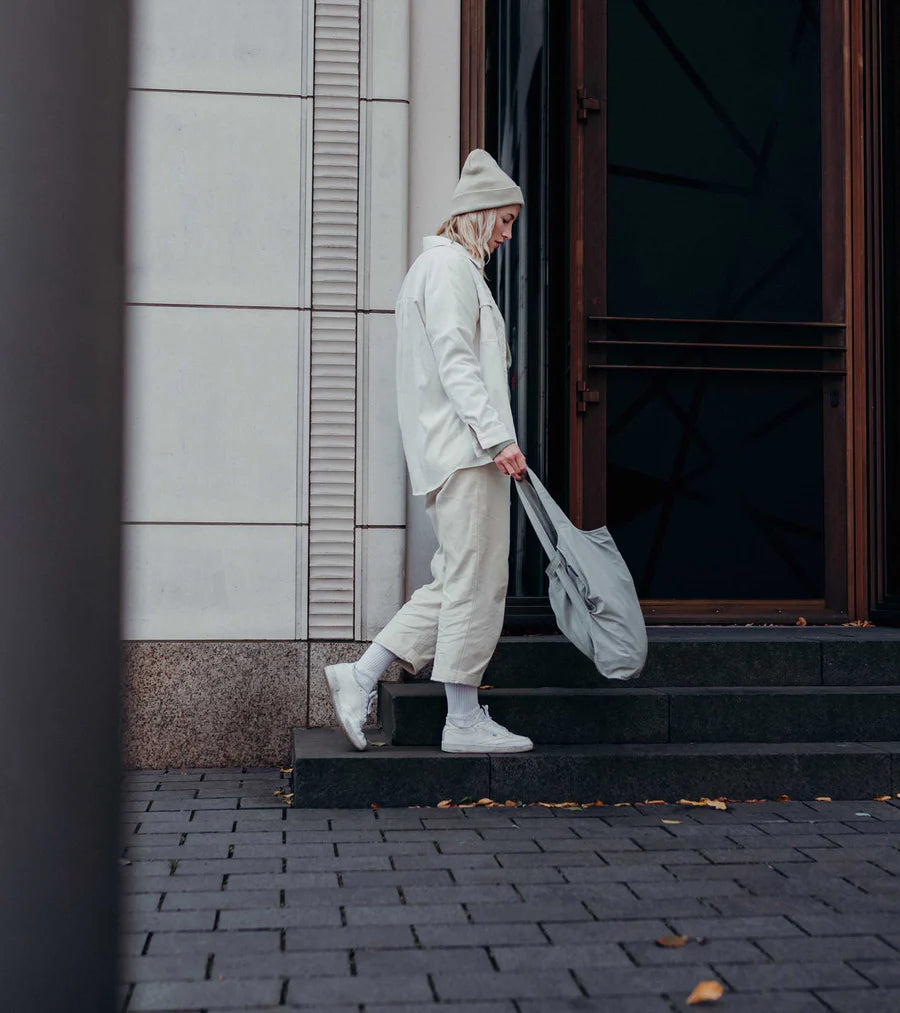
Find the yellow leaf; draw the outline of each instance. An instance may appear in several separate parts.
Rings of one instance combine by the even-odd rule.
[[[488,798],[483,798],[478,800],[476,804],[480,806],[492,806],[496,804],[492,799]]]
[[[787,795],[780,795],[778,796],[777,797],[777,801],[789,801],[791,800],[789,796]]]
[[[831,802],[832,798],[828,796],[818,796],[814,798],[816,801]]]
[[[453,801],[449,800],[443,800],[438,803],[436,807],[442,809],[451,807]]]
[[[719,982],[712,980],[703,980],[698,983],[686,1000],[688,1005],[706,1002],[712,1002],[718,1000],[723,995],[724,991],[723,987]]]
[[[682,947],[688,942],[689,938],[687,935],[669,935],[654,940],[658,946],[669,948],[677,948]]]
[[[509,807],[516,807],[517,803],[513,800],[507,800],[504,802],[504,806]]]
[[[890,795],[883,795],[885,796],[880,796],[875,798],[874,800],[879,801],[888,801],[892,798],[891,797]]]
[[[292,773],[292,768],[290,767],[279,767],[280,772],[286,774]]]
[[[479,690],[490,690],[494,688],[494,686],[490,684],[483,684],[478,687]]]
[[[727,806],[723,800],[719,799],[710,799],[705,797],[700,799],[700,804],[723,811],[727,811]]]
[[[680,820],[662,819],[662,824],[672,824],[670,825],[680,824],[681,822]]]

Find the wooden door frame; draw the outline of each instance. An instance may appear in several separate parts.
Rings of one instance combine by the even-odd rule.
[[[842,135],[844,249],[843,262],[847,356],[845,430],[846,540],[836,548],[846,569],[846,610],[821,609],[819,601],[792,601],[783,607],[745,602],[644,602],[646,622],[725,623],[746,619],[760,622],[793,623],[801,616],[812,622],[838,622],[866,618],[872,603],[881,599],[882,567],[869,564],[870,537],[885,520],[878,509],[869,458],[882,436],[877,415],[870,426],[868,407],[873,388],[879,320],[873,304],[873,258],[879,259],[873,243],[873,197],[879,184],[872,162],[879,129],[876,87],[872,62],[880,0],[823,0],[843,22],[843,44],[838,55],[823,52],[823,61],[830,61],[831,73],[840,72],[843,91],[842,124],[823,123],[823,131],[836,128]],[[570,0],[570,218],[569,419],[573,462],[582,458],[583,425],[577,411],[577,384],[584,372],[584,135],[578,128],[578,91],[587,98],[601,94],[596,81],[588,81],[592,68],[585,66],[583,44],[587,23],[603,15],[607,0]],[[460,0],[460,167],[472,148],[483,146],[485,133],[485,0]],[[573,523],[581,525],[584,490],[583,468],[570,468],[570,503]]]
[[[900,393],[886,389],[885,343],[888,334],[884,318],[884,234],[889,225],[884,219],[883,150],[891,143],[897,172],[897,138],[883,138],[881,97],[883,86],[882,16],[885,0],[849,0],[860,7],[853,24],[850,86],[860,125],[853,133],[856,198],[859,208],[856,257],[853,274],[854,303],[859,309],[859,327],[865,335],[865,377],[860,376],[856,392],[860,433],[857,439],[858,528],[856,534],[858,565],[855,584],[859,610],[879,624],[896,625],[900,622],[900,603],[895,592],[889,597],[886,586],[886,468],[885,397]]]
[[[486,41],[486,19],[485,0],[460,0],[460,127],[459,164],[461,170],[467,156],[476,147],[484,147],[485,133]]]

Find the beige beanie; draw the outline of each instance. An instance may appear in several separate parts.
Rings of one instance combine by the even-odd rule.
[[[453,215],[467,212],[500,207],[512,204],[525,204],[521,189],[500,167],[493,157],[485,149],[475,148],[470,152],[465,161],[459,181],[454,191],[449,214]]]

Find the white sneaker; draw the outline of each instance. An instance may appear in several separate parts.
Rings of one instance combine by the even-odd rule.
[[[367,742],[363,730],[370,706],[376,694],[374,688],[370,694],[360,686],[355,677],[353,663],[341,663],[325,667],[325,674],[335,711],[342,729],[353,746],[359,750],[366,750]]]
[[[445,725],[442,738],[442,751],[461,753],[512,753],[532,750],[533,742],[527,737],[515,734],[491,719],[486,704],[479,707],[481,713],[474,723],[465,727],[458,726],[448,719]]]

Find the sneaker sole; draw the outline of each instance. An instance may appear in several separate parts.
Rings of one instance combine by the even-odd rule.
[[[349,742],[359,751],[364,751],[368,744],[364,734],[348,723],[342,713],[342,709],[339,704],[340,692],[335,671],[333,666],[325,666],[326,681],[331,695],[333,706],[341,728]]]
[[[447,747],[442,742],[441,751],[451,753],[478,753],[483,754],[488,753],[503,754],[527,752],[533,750],[533,743],[526,746],[520,746],[516,745],[503,747],[498,745],[493,747],[487,746],[478,747],[474,746]]]

